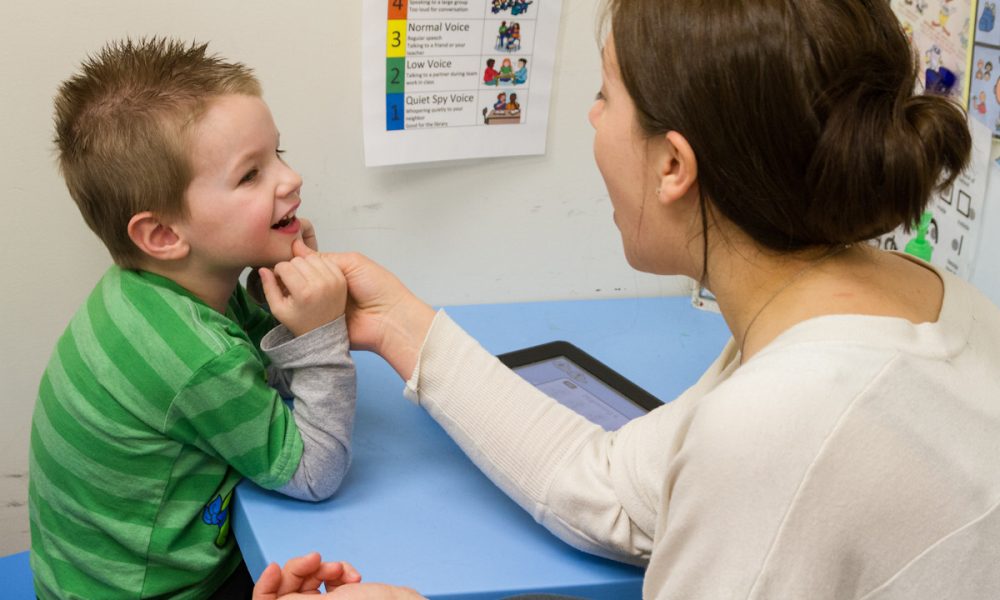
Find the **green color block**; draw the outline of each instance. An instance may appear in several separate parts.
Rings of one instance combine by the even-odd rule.
[[[386,93],[403,93],[405,86],[405,58],[387,58],[386,63]]]

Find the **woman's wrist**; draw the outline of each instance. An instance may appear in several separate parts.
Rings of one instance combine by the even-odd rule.
[[[409,380],[416,366],[422,346],[435,317],[435,310],[415,296],[411,296],[392,308],[386,315],[383,322],[383,331],[380,347],[375,351],[388,362],[404,381]]]

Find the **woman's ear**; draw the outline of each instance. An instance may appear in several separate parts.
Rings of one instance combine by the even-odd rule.
[[[664,204],[670,204],[688,195],[692,190],[697,191],[697,162],[694,152],[687,140],[679,132],[671,131],[664,135],[660,157],[660,167],[658,193],[658,200]]]
[[[178,260],[186,257],[190,250],[190,246],[171,224],[164,221],[152,212],[144,211],[133,216],[128,223],[128,235],[135,245],[144,253],[155,260],[164,261]]]

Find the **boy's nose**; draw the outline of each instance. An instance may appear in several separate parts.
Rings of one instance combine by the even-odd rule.
[[[280,181],[277,192],[280,197],[292,195],[297,195],[303,183],[302,177],[293,168],[284,165],[285,170]]]

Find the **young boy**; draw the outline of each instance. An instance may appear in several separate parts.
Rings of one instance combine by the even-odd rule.
[[[112,43],[84,63],[78,73],[62,85],[56,98],[56,136],[61,172],[85,220],[109,249],[114,262],[60,338],[41,382],[32,425],[29,498],[35,589],[40,598],[236,597],[249,594],[251,583],[229,527],[233,492],[241,478],[297,498],[316,500],[332,496],[348,468],[356,380],[343,317],[347,287],[338,268],[316,252],[311,225],[296,218],[302,180],[280,157],[278,132],[250,69],[207,54],[205,46],[158,39]],[[252,303],[237,279],[247,266],[257,266],[273,317]],[[294,413],[281,399],[294,396]]]

